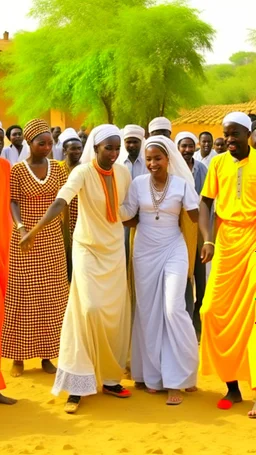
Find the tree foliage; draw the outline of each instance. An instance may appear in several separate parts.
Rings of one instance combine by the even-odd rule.
[[[5,83],[6,93],[13,98],[12,111],[18,115],[21,122],[54,108],[78,114],[85,111],[88,115],[88,122],[94,124],[108,121],[117,123],[121,126],[129,122],[137,122],[145,126],[152,117],[159,115],[174,115],[180,107],[198,104],[201,100],[201,94],[196,81],[204,79],[202,51],[211,49],[211,41],[214,35],[213,28],[199,19],[197,10],[189,8],[184,1],[166,3],[159,6],[156,1],[130,0],[66,0],[35,0],[30,14],[39,20],[39,28],[34,32],[22,32],[16,35],[12,46],[6,57],[6,64],[9,69]]]
[[[245,52],[241,51],[234,54],[230,57],[230,64],[225,64],[213,65],[206,67],[205,73],[206,77],[206,81],[202,88],[205,104],[233,104],[247,102],[253,99],[256,99],[256,86],[255,82],[256,64],[256,52]]]

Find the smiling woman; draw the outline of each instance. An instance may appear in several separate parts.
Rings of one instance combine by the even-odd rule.
[[[130,326],[130,305],[127,287],[123,225],[118,213],[119,205],[123,202],[130,183],[129,171],[125,167],[115,163],[119,153],[121,139],[119,129],[113,125],[102,125],[91,131],[81,160],[87,164],[82,164],[73,169],[66,183],[58,194],[56,199],[43,217],[22,241],[22,247],[24,251],[30,250],[34,242],[42,229],[47,229],[47,225],[56,218],[73,198],[78,194],[78,217],[73,239],[73,272],[69,299],[62,330],[58,369],[52,393],[58,395],[61,390],[65,390],[70,394],[64,410],[69,413],[74,413],[79,405],[81,396],[95,394],[102,383],[104,393],[123,398],[129,397],[131,393],[120,385],[122,374],[125,367],[129,344]]]
[[[181,388],[185,388],[189,391],[195,391],[198,358],[196,337],[192,322],[185,308],[185,294],[188,272],[188,254],[185,242],[179,226],[179,216],[183,206],[192,221],[196,223],[198,216],[198,197],[193,187],[193,179],[192,174],[171,140],[162,136],[152,136],[146,142],[145,159],[150,174],[137,177],[133,180],[127,197],[121,209],[121,214],[124,220],[132,217],[139,211],[139,221],[134,246],[134,262],[136,297],[136,308],[132,339],[132,375],[139,388],[146,386],[151,393],[168,388],[168,405],[176,405],[182,402]]]
[[[24,129],[25,137],[30,146],[30,157],[26,160],[13,166],[11,173],[11,207],[14,223],[11,240],[9,278],[5,302],[5,317],[3,329],[3,356],[14,360],[11,373],[14,377],[22,375],[24,367],[23,360],[38,357],[42,359],[42,367],[48,373],[54,373],[56,369],[49,360],[58,356],[61,327],[68,296],[68,286],[64,246],[61,225],[61,221],[59,217],[48,226],[44,233],[37,237],[33,250],[26,254],[22,253],[19,245],[20,241],[41,217],[54,199],[65,181],[64,173],[57,163],[46,158],[52,146],[52,139],[48,125],[44,120],[36,119],[29,122]]]

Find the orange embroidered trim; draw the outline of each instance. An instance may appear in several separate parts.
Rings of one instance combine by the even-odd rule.
[[[113,169],[111,169],[108,171],[101,168],[98,164],[96,159],[93,160],[93,165],[97,171],[101,180],[106,199],[107,217],[108,221],[113,223],[117,222],[118,197],[116,184],[115,175]],[[111,207],[111,206],[109,194],[104,177],[104,175],[107,176],[112,176],[112,186],[114,198],[114,214]]]

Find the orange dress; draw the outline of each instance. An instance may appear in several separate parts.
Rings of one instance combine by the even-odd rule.
[[[10,242],[12,222],[11,218],[10,209],[10,173],[11,167],[8,161],[0,157],[0,224],[1,228],[0,243],[0,343],[1,341],[1,334],[4,316],[4,299],[6,291],[8,275],[9,244]],[[5,389],[5,383],[2,375],[0,370],[0,390]],[[0,358],[1,356],[1,343],[0,345]],[[4,229],[2,228],[4,225]]]
[[[58,217],[46,226],[44,230],[37,235],[32,249],[27,253],[22,252],[19,244],[21,236],[14,225],[13,229],[10,248],[9,276],[5,302],[5,315],[3,328],[2,353],[3,357],[19,360],[24,360],[38,357],[44,359],[58,358],[61,327],[67,303],[69,289],[68,285],[66,261],[61,222],[62,218]],[[14,165],[11,171],[11,200],[18,201],[20,206],[21,220],[28,232],[42,217],[55,198],[58,192],[67,179],[56,160],[48,160],[48,172],[46,177],[42,182],[33,174],[26,161]]]

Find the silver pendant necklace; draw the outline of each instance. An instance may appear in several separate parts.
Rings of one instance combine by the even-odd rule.
[[[151,175],[149,180],[150,188],[150,192],[153,205],[154,209],[155,209],[156,215],[155,219],[158,220],[159,220],[159,206],[164,199],[165,199],[169,186],[170,181],[170,177],[168,173],[167,178],[162,192],[161,192],[157,190],[153,183],[152,177]],[[159,194],[161,194],[159,198],[158,199]]]

